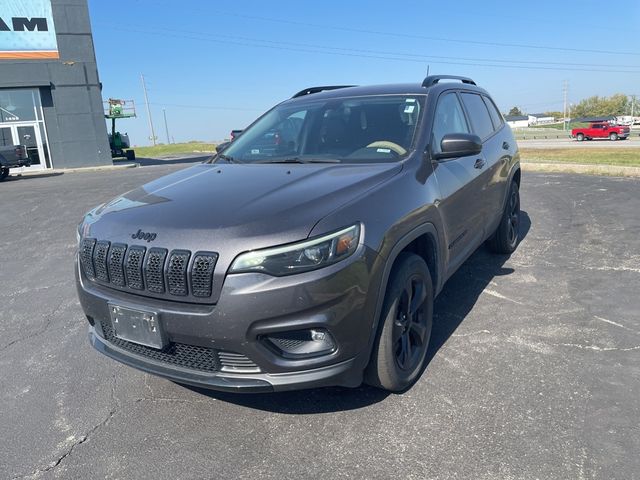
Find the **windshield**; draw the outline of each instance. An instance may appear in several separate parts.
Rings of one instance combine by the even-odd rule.
[[[390,95],[338,98],[279,105],[265,115],[235,140],[224,152],[224,157],[233,161],[249,163],[308,162],[324,162],[363,163],[396,161],[406,156],[411,149],[424,104],[424,95]]]

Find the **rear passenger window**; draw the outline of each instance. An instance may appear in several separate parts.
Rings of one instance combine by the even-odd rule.
[[[496,107],[492,100],[485,96],[482,96],[483,99],[491,117],[494,126],[494,130],[498,130],[502,126],[503,122],[502,116]]]
[[[485,104],[480,95],[467,93],[462,93],[461,95],[463,103],[464,104],[469,115],[474,133],[480,137],[483,140],[492,134],[494,130],[492,120]]]

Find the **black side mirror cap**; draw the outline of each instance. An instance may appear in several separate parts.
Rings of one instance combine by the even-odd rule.
[[[219,144],[215,146],[216,153],[219,153],[223,151],[229,146],[231,142],[230,141],[226,141]]]
[[[447,134],[442,138],[440,148],[441,151],[432,153],[432,158],[436,160],[442,159],[464,157],[479,154],[482,150],[482,141],[477,135],[464,133],[450,133],[452,134]]]

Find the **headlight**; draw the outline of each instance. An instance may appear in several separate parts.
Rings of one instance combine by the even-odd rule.
[[[289,245],[247,252],[239,255],[233,263],[230,269],[230,273],[250,272],[261,272],[276,276],[283,276],[317,269],[333,264],[350,256],[356,249],[359,243],[360,231],[360,226],[356,224],[336,232],[317,238]]]

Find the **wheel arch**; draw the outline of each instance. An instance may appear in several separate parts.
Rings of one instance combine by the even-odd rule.
[[[439,232],[433,223],[427,222],[416,227],[398,239],[385,258],[382,276],[378,290],[375,310],[369,342],[367,359],[371,358],[375,341],[381,322],[381,315],[385,296],[392,269],[401,253],[408,252],[414,253],[425,259],[431,275],[434,298],[439,292],[444,282],[444,254],[438,247],[444,243],[439,236]]]

